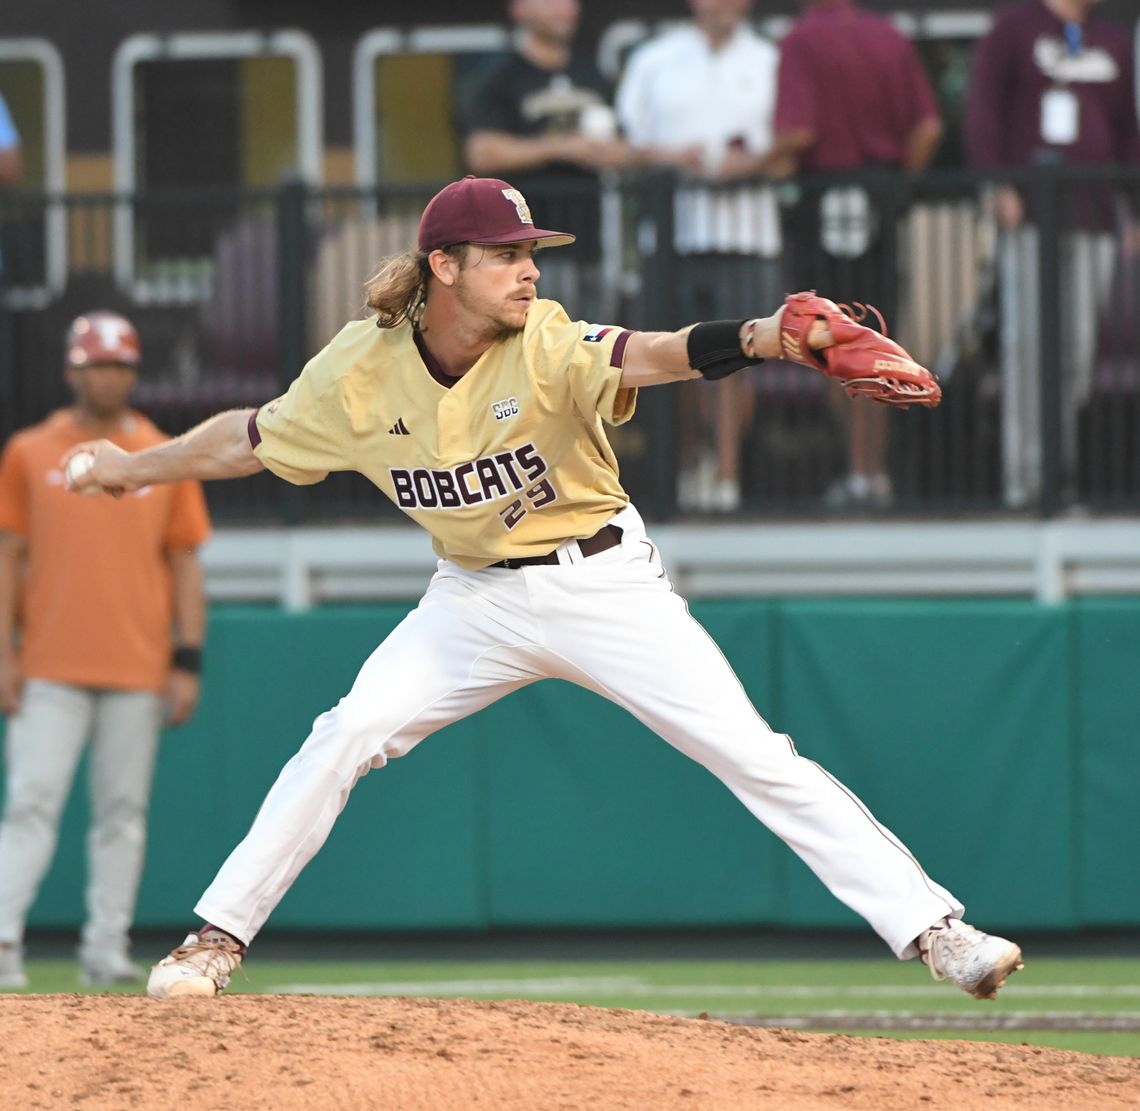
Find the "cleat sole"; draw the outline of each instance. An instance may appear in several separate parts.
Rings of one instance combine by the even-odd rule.
[[[183,980],[173,983],[169,988],[167,994],[170,998],[200,996],[212,996],[217,994],[217,988],[213,981],[204,977]]]
[[[1006,959],[996,966],[990,975],[980,982],[972,993],[973,997],[980,1000],[995,999],[999,990],[1003,987],[1011,974],[1024,968],[1024,963],[1020,949],[1014,946],[1012,951]]]

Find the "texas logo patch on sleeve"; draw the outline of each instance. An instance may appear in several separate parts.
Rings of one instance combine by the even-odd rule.
[[[600,342],[609,332],[614,329],[610,326],[594,326],[587,331],[583,338],[583,342]]]

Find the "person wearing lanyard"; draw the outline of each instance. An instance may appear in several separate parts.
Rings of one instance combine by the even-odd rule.
[[[1135,95],[1135,64],[1126,32],[1093,12],[1098,0],[1023,0],[998,12],[992,30],[977,46],[967,108],[966,139],[971,164],[997,179],[992,208],[1000,231],[999,266],[1002,296],[1002,461],[1004,498],[1012,508],[1031,504],[1040,496],[1042,475],[1038,313],[1039,229],[1025,192],[1000,179],[1002,172],[1048,162],[1074,167],[1140,165],[1140,144]],[[1121,238],[1139,246],[1133,218],[1120,236],[1118,197],[1108,188],[1070,183],[1061,192],[1062,367],[1061,400],[1063,481],[1075,497],[1078,414],[1091,389],[1096,350],[1096,322],[1109,290]]]

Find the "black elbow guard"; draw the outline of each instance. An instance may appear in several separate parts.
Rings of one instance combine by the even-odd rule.
[[[687,353],[690,366],[708,380],[719,380],[743,368],[759,364],[765,360],[746,356],[741,349],[739,334],[746,320],[725,320],[699,323],[692,327],[687,336]]]

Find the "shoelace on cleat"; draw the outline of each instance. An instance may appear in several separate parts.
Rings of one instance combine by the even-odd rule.
[[[244,967],[244,950],[238,942],[224,935],[219,935],[205,938],[200,937],[196,943],[177,947],[170,955],[177,961],[206,951],[211,955],[218,953],[229,955],[237,958],[234,968],[228,970],[228,975],[232,975],[235,970],[240,973],[243,979],[248,983],[248,976]]]

